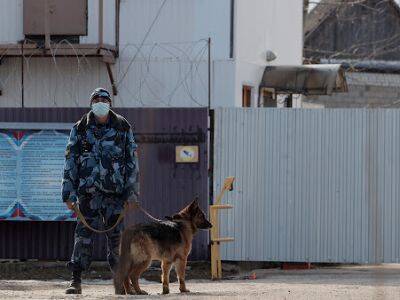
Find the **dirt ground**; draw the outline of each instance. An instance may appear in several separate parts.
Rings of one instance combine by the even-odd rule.
[[[240,280],[236,279],[219,281],[201,280],[188,280],[187,285],[192,292],[188,294],[179,294],[177,283],[171,283],[171,294],[167,296],[160,295],[161,289],[161,284],[142,280],[142,288],[151,294],[147,296],[128,296],[114,297],[111,280],[88,279],[83,284],[83,295],[75,296],[64,295],[64,289],[68,283],[64,280],[0,280],[0,299],[69,299],[73,298],[84,299],[159,299],[163,298],[172,299],[297,299],[400,299],[400,265],[395,265],[365,266],[351,266],[320,268],[309,270],[297,270],[263,269],[250,271],[256,274],[256,279]],[[236,278],[245,278],[247,274],[242,274]]]

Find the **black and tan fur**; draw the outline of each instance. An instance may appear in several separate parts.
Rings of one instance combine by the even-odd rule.
[[[153,222],[148,224],[140,224],[126,229],[122,235],[120,249],[120,260],[118,268],[114,278],[115,294],[148,294],[140,289],[138,280],[141,275],[150,265],[153,260],[157,260],[161,261],[162,275],[163,294],[169,294],[169,275],[172,265],[175,265],[175,269],[177,273],[181,292],[189,292],[186,287],[185,282],[185,271],[187,262],[187,258],[191,250],[192,242],[195,233],[200,229],[208,229],[212,227],[211,223],[206,219],[204,212],[200,208],[196,199],[177,214],[167,218],[168,221]],[[134,290],[134,293],[131,288],[130,279]]]

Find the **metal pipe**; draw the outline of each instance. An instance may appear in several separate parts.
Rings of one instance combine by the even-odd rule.
[[[99,9],[98,22],[99,29],[98,27],[99,35],[99,39],[98,39],[100,47],[104,46],[103,45],[103,0],[99,0]]]
[[[50,49],[51,45],[50,44],[50,37],[49,20],[49,13],[48,0],[46,0],[44,1],[45,19],[44,21],[45,25],[45,47],[46,49]]]
[[[231,60],[233,58],[234,46],[234,22],[235,4],[235,0],[231,0],[231,4],[230,19],[230,56]]]
[[[211,109],[211,38],[209,38],[208,41],[208,109]]]
[[[118,57],[119,49],[119,35],[120,11],[120,0],[116,0],[115,5],[116,3],[115,12],[116,15],[115,20],[115,38],[116,54]]]
[[[22,41],[21,44],[21,107],[24,108],[24,43],[26,42]]]
[[[110,64],[108,63],[106,63],[107,70],[109,77],[112,87],[113,94],[115,97],[118,93],[117,89],[113,75]]]
[[[213,110],[209,110],[209,146],[208,144],[209,150],[209,155],[208,159],[209,163],[208,167],[209,181],[209,205],[213,205],[214,193],[214,178],[213,174],[214,166],[214,145],[215,135],[214,137],[215,129],[215,111]]]

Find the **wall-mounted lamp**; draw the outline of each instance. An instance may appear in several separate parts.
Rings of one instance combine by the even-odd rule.
[[[277,58],[276,54],[272,51],[271,50],[267,50],[266,53],[266,57],[265,57],[267,62],[269,62],[273,61]]]

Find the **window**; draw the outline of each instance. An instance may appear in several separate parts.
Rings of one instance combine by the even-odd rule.
[[[251,107],[251,96],[252,87],[250,86],[243,86],[242,91],[242,107]]]
[[[261,90],[261,94],[259,106],[262,107],[277,107],[277,102],[275,93],[273,89],[268,89],[264,88]]]
[[[285,107],[292,108],[293,106],[293,99],[292,94],[290,94],[286,96],[285,103]]]

